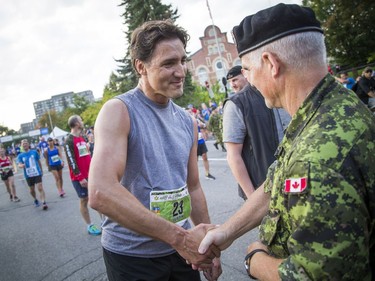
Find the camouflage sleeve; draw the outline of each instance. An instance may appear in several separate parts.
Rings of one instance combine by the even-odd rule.
[[[307,167],[308,175],[307,188],[301,193],[283,193],[287,198],[287,218],[284,223],[289,225],[290,232],[287,241],[287,249],[290,255],[285,259],[279,267],[279,274],[282,280],[356,280],[360,275],[363,280],[370,280],[370,273],[368,252],[370,247],[369,243],[371,230],[369,228],[369,216],[365,201],[356,189],[339,173],[325,166],[314,163],[296,163],[291,168],[290,172],[298,177]]]
[[[275,171],[277,168],[278,161],[276,159],[270,166],[268,169],[266,179],[264,183],[264,192],[266,193],[270,193],[272,189],[272,185],[273,185]]]
[[[216,119],[215,121],[215,116],[213,115],[211,115],[208,121],[207,125],[207,129],[212,132],[214,130]]]
[[[81,173],[79,169],[78,165],[76,161],[74,147],[73,137],[70,133],[66,139],[64,146],[66,155],[66,158],[70,169],[74,175],[76,177],[72,180],[81,180],[85,177],[80,177]]]

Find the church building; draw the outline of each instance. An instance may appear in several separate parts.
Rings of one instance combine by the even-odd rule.
[[[219,82],[223,88],[222,79],[225,78],[229,69],[236,65],[240,65],[241,63],[235,44],[228,42],[227,33],[222,31],[215,25],[211,25],[205,28],[204,37],[200,37],[201,46],[202,48],[189,56],[188,68],[192,75],[192,81],[203,86],[213,85],[217,82]]]

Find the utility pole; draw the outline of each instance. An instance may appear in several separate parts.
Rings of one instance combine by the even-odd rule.
[[[206,0],[206,2],[210,17],[212,22],[212,26],[214,33],[215,40],[217,47],[217,51],[218,49],[219,56],[223,69],[224,73],[226,73],[226,67],[223,59],[222,56],[218,40],[215,27],[213,17],[210,8],[209,2],[210,1]]]
[[[50,103],[48,106],[48,110],[47,111],[50,123],[51,129],[53,136],[54,138],[55,136],[53,129],[54,129],[50,113]]]

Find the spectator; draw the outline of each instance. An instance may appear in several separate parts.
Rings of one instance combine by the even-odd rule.
[[[338,81],[344,85],[347,89],[352,89],[352,88],[356,82],[354,79],[355,78],[349,77],[347,72],[345,72],[340,74],[340,78],[335,77]]]

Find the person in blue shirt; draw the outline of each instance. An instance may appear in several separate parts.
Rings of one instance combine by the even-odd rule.
[[[352,89],[352,88],[356,82],[354,78],[350,77],[349,77],[347,72],[345,72],[340,74],[340,78],[335,78],[340,82],[348,89]]]
[[[42,180],[43,172],[40,159],[38,152],[34,150],[30,150],[30,146],[28,140],[24,138],[21,142],[24,151],[19,155],[17,159],[18,167],[24,169],[24,175],[28,185],[30,189],[30,194],[34,199],[34,203],[35,207],[39,207],[40,205],[39,201],[36,196],[35,187],[36,186],[39,192],[40,198],[42,202],[43,210],[47,210],[48,207],[46,203],[45,197],[45,193],[43,187]]]
[[[42,137],[41,136],[40,141],[38,145],[39,151],[41,156],[44,156],[44,153],[48,146],[48,143],[46,142],[44,137]]]
[[[48,139],[48,146],[46,150],[44,152],[44,157],[49,171],[51,171],[55,179],[56,184],[58,191],[60,197],[63,198],[65,194],[65,192],[63,188],[63,183],[62,170],[64,166],[64,162],[62,159],[62,155],[59,146],[56,146],[53,139],[50,136]]]

